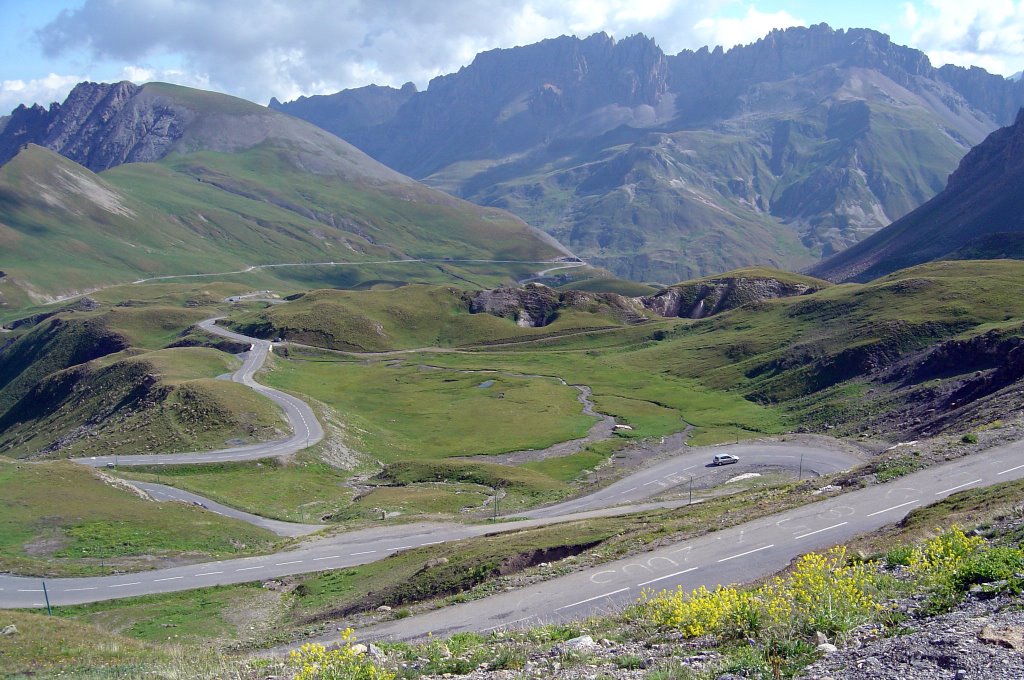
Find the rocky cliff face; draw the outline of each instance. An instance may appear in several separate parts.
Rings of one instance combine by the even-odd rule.
[[[1013,125],[997,130],[966,155],[942,192],[924,205],[866,240],[815,267],[813,274],[836,281],[855,280],[864,281],[907,267],[937,259],[981,259],[1019,256],[1024,235],[1024,193],[1019,189],[1024,183],[1024,109]]]
[[[154,161],[162,158],[183,135],[186,128],[195,116],[193,112],[169,102],[141,100],[137,96],[142,89],[128,81],[114,84],[83,83],[75,87],[63,104],[53,103],[48,110],[38,105],[28,108],[23,105],[13,111],[9,122],[0,136],[0,164],[7,162],[26,144],[32,143],[47,147],[94,171],[101,171],[124,163]]]
[[[520,327],[544,327],[555,321],[562,310],[576,309],[593,313],[605,313],[627,323],[639,323],[646,319],[643,305],[638,300],[610,293],[593,293],[578,291],[557,291],[541,284],[528,284],[521,288],[502,288],[476,293],[469,301],[470,313],[486,313],[516,321]]]
[[[821,288],[809,283],[787,281],[766,277],[728,276],[681,284],[664,289],[652,296],[640,298],[644,307],[663,317],[679,317],[697,319],[710,316],[754,302],[813,293]]]
[[[483,53],[459,72],[434,79],[424,92],[411,93],[390,118],[366,128],[364,112],[334,111],[335,119],[308,118],[332,130],[348,130],[347,139],[383,162],[432,185],[481,204],[506,208],[553,235],[579,255],[626,278],[668,283],[759,263],[795,270],[860,241],[935,196],[965,152],[1000,125],[1008,123],[1024,99],[1024,85],[976,69],[934,68],[922,52],[894,44],[884,34],[864,29],[841,31],[821,25],[775,32],[748,46],[667,55],[645,35],[616,42],[602,33],[585,39],[563,37],[524,47]],[[305,117],[297,103],[282,107]],[[349,98],[370,96],[351,90]]]
[[[611,293],[595,293],[571,290],[556,290],[540,284],[529,284],[520,288],[501,288],[478,292],[469,301],[469,312],[486,313],[516,321],[518,325],[525,327],[544,327],[554,322],[563,310],[576,309],[594,313],[604,312],[625,323],[641,323],[653,315],[668,318],[704,318],[759,301],[812,293],[826,286],[826,282],[803,277],[799,280],[741,273],[731,273],[720,277],[684,283],[669,287],[652,295],[633,298]]]
[[[0,166],[31,143],[52,150],[97,173],[124,163],[158,161],[173,152],[215,151],[225,153],[240,153],[268,141],[276,143],[284,159],[293,167],[304,172],[395,184],[410,184],[409,179],[373,160],[344,141],[308,123],[234,97],[162,83],[151,83],[141,86],[123,82],[112,84],[82,83],[75,87],[62,105],[18,107],[0,133]]]
[[[353,133],[348,139],[388,165],[413,176],[424,177],[449,164],[470,157],[493,157],[526,149],[564,135],[574,136],[587,129],[599,133],[639,116],[652,119],[667,90],[668,60],[652,40],[640,35],[617,42],[603,33],[581,40],[565,36],[524,47],[480,53],[472,63],[457,73],[434,78],[424,92],[415,93],[392,117],[375,128]]]

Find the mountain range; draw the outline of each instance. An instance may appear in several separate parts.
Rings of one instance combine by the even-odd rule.
[[[544,260],[566,254],[552,239],[505,212],[477,206],[425,186],[390,169],[344,141],[304,121],[234,97],[161,83],[139,86],[126,82],[111,84],[81,83],[61,105],[20,107],[2,122],[0,147],[0,310],[146,277],[239,271],[262,265],[311,262],[354,262],[420,259]],[[274,269],[276,278],[315,278],[319,284],[354,285],[361,277],[350,269],[323,271]],[[428,268],[443,280],[459,278],[432,265]],[[500,281],[504,266],[494,265]]]
[[[1011,123],[1024,100],[1024,84],[974,68],[933,67],[924,53],[894,44],[886,35],[867,29],[836,30],[821,25],[775,31],[751,45],[665,54],[653,40],[641,34],[617,41],[602,33],[583,39],[565,36],[522,47],[485,52],[456,73],[434,78],[424,91],[373,86],[269,105],[335,133],[390,167],[475,203],[507,209],[552,235],[578,255],[627,279],[668,283],[756,263],[796,269],[855,244],[935,196],[968,149],[998,127]]]

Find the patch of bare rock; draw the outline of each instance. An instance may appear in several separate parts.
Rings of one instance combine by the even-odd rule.
[[[905,634],[881,639],[868,628],[855,631],[846,645],[806,668],[800,677],[809,680],[1018,680],[1024,677],[1024,605],[1019,597],[1006,595],[992,600],[967,600],[956,611],[931,618],[908,622]]]

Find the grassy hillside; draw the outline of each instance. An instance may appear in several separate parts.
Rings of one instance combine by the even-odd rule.
[[[261,337],[280,337],[300,343],[335,349],[372,352],[427,347],[453,347],[519,339],[537,338],[590,329],[619,327],[628,324],[621,310],[594,297],[560,308],[553,322],[542,327],[524,328],[516,325],[515,321],[490,314],[470,312],[473,293],[452,287],[413,285],[399,289],[364,292],[324,290],[307,293],[286,305],[279,305],[233,318],[234,328]]]
[[[207,559],[246,554],[270,548],[277,539],[270,532],[184,504],[144,500],[98,471],[69,462],[38,464],[17,463],[0,459],[0,569],[6,572],[49,575],[108,573],[129,568],[150,568],[161,560],[189,555],[193,559]]]
[[[969,401],[997,406],[996,394],[1018,379],[1016,357],[1007,355],[1024,319],[1021,263],[1003,261],[939,263],[908,270],[871,284],[828,287],[824,282],[796,276],[791,283],[821,285],[817,292],[778,299],[755,300],[703,321],[663,320],[645,324],[546,336],[540,341],[515,340],[481,346],[474,351],[391,357],[392,367],[352,364],[343,370],[351,374],[410,370],[421,363],[452,369],[494,370],[558,376],[571,383],[591,386],[598,409],[634,426],[636,436],[662,435],[695,424],[697,441],[725,440],[745,431],[770,433],[798,427],[820,428],[841,425],[844,431],[866,429],[886,433],[953,428],[962,414],[968,423],[999,417],[988,412],[963,410]],[[319,293],[293,311],[288,304],[270,310],[290,337],[302,337],[312,344],[354,346],[373,338],[373,349],[455,344],[484,338],[476,328],[471,335],[453,336],[457,321],[483,315],[466,316],[457,303],[458,293],[444,289],[412,288],[388,292],[386,298],[347,292],[344,305],[313,305]],[[380,379],[359,382],[334,376],[354,410],[373,402],[369,391]],[[301,391],[299,377],[306,369],[285,361],[274,376]],[[433,310],[423,325],[395,311],[402,309]],[[416,329],[417,336],[391,338],[392,328]],[[914,372],[913,361],[928,361],[933,368]],[[397,316],[381,315],[382,300],[395,301],[386,308]],[[448,307],[424,300],[439,294]],[[972,346],[949,345],[979,337]],[[942,358],[960,351],[960,361]],[[970,399],[952,397],[958,391]]]
[[[229,286],[202,288],[166,284],[136,287],[123,291],[136,297],[111,304],[95,300],[51,309],[18,322],[0,352],[0,453],[18,457],[61,457],[97,454],[184,451],[221,448],[231,443],[278,438],[286,426],[276,406],[244,386],[215,378],[236,369],[238,362],[230,353],[242,349],[188,331],[194,323],[217,313],[221,293],[241,291]],[[99,300],[117,300],[112,292]]]
[[[263,146],[237,155],[206,152],[171,158],[164,162],[128,164],[97,175],[47,150],[32,146],[0,169],[1,268],[7,285],[18,287],[35,299],[161,275],[230,272],[261,264],[341,261],[352,262],[420,258],[542,260],[559,254],[511,216],[456,201],[412,184],[390,189],[300,172],[288,163],[281,148]],[[275,270],[276,277],[310,276],[310,271]],[[399,273],[400,281],[424,275],[415,269]],[[59,266],[48,254],[57,249],[67,254]],[[6,304],[11,308],[25,300],[12,292]]]

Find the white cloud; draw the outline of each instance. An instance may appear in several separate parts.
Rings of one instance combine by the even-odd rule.
[[[911,28],[916,27],[919,21],[919,14],[914,4],[909,2],[904,4],[903,11],[903,22],[906,27]]]
[[[918,19],[914,25],[912,44],[925,51],[936,65],[951,63],[964,66],[975,65],[1005,76],[1020,70],[1024,64],[1024,1],[996,0],[967,4],[961,0],[929,0],[926,5],[914,6]]]
[[[753,42],[763,37],[773,29],[805,25],[804,21],[784,11],[769,13],[762,13],[753,6],[748,6],[745,15],[737,18],[727,17],[710,17],[702,19],[695,24],[694,30],[709,45],[720,45],[727,49],[734,46]]]
[[[137,75],[151,70],[156,78],[162,72],[152,64],[176,63],[181,73],[197,74],[208,86],[257,101],[330,92],[373,82],[398,86],[411,80],[422,88],[434,76],[458,70],[482,50],[533,43],[569,31],[582,37],[603,30],[620,39],[639,31],[656,38],[669,53],[704,44],[695,24],[724,6],[735,7],[735,0],[448,0],[439,3],[420,0],[303,0],[251,0],[244,4],[229,0],[132,0],[85,0],[79,8],[63,12],[36,34],[48,57],[82,53],[97,61],[128,63]],[[746,17],[768,22],[762,33],[784,20],[785,13],[770,15],[756,12]],[[751,24],[742,32],[745,39],[755,27]]]
[[[81,76],[73,75],[60,75],[51,73],[43,78],[27,80],[5,80],[0,83],[0,115],[6,114],[24,102],[38,102],[46,105],[55,101],[63,101],[68,91],[77,83],[86,79]]]

